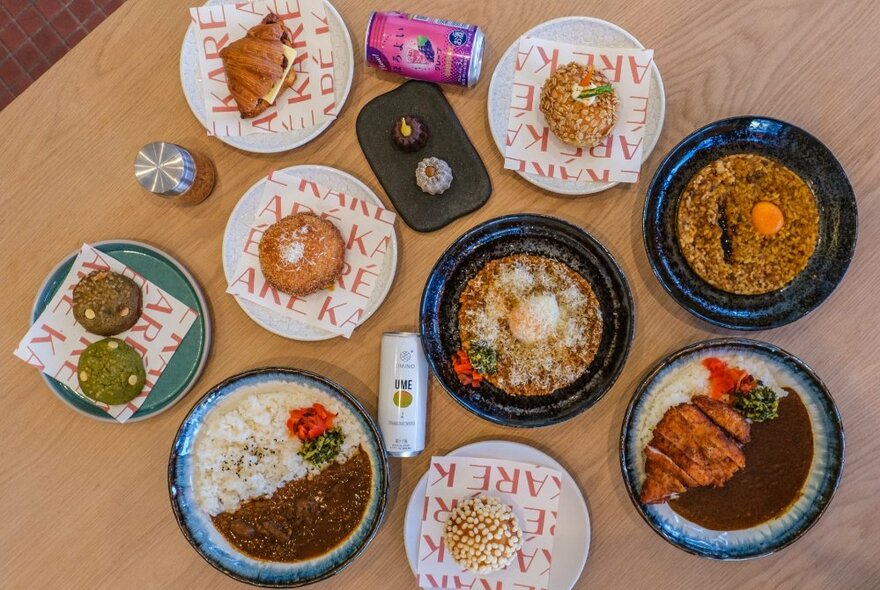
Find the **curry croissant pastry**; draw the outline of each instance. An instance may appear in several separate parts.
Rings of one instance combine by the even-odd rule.
[[[253,118],[264,112],[284,89],[291,87],[296,77],[296,73],[292,68],[296,52],[293,48],[293,34],[278,15],[269,12],[259,24],[249,29],[245,37],[233,42],[219,52],[223,62],[229,90],[236,103],[242,118]]]

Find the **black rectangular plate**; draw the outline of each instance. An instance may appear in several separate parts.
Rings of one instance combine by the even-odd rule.
[[[358,140],[369,164],[404,222],[417,231],[428,232],[440,229],[454,220],[477,209],[487,202],[492,190],[491,181],[484,164],[470,140],[451,106],[437,85],[419,81],[407,81],[396,89],[375,98],[365,105],[359,113],[356,124]],[[423,192],[415,182],[415,170],[419,161],[432,156],[445,160],[452,167],[453,179],[451,187],[441,195],[430,195]],[[429,130],[429,138],[425,147],[415,153],[405,153],[394,145],[391,135],[394,122],[407,115],[417,116],[425,122]]]

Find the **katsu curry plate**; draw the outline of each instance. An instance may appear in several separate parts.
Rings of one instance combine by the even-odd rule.
[[[567,420],[596,403],[614,383],[626,359],[633,333],[632,300],[625,277],[608,251],[584,230],[558,218],[523,214],[498,218],[477,226],[459,238],[439,259],[428,279],[421,303],[421,334],[429,363],[441,384],[458,403],[479,416],[499,424],[523,427],[543,426]]]
[[[304,370],[266,367],[235,375],[213,388],[193,407],[178,431],[169,460],[169,487],[173,512],[186,539],[208,563],[236,580],[260,586],[291,587],[308,584],[331,576],[353,562],[362,553],[379,528],[386,505],[388,478],[387,460],[374,422],[351,394],[329,380]]]
[[[734,560],[764,556],[790,545],[814,525],[827,507],[841,477],[844,459],[844,435],[838,411],[824,384],[802,361],[775,346],[752,340],[733,338],[704,341],[672,354],[651,371],[638,388],[625,416],[621,438],[621,463],[627,491],[644,520],[667,541],[688,552],[707,558]]]
[[[693,133],[672,150],[658,169],[650,186],[644,210],[643,233],[648,256],[657,278],[676,301],[698,317],[729,328],[754,330],[780,326],[798,319],[820,305],[841,281],[854,252],[858,229],[856,200],[846,174],[831,152],[815,137],[789,123],[761,117],[740,117],[716,122]]]

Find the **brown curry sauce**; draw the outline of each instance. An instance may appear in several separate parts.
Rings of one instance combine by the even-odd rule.
[[[707,529],[728,531],[746,529],[768,521],[784,513],[801,495],[803,486],[809,474],[813,456],[813,437],[810,419],[806,408],[795,391],[787,388],[788,396],[779,399],[778,419],[751,424],[751,442],[743,446],[747,466],[737,473],[721,488],[704,487],[690,489],[675,500],[669,502],[670,507],[681,516]]]
[[[345,462],[331,464],[312,477],[290,481],[267,497],[258,498],[242,503],[237,510],[216,515],[212,519],[217,530],[234,546],[249,556],[263,560],[285,562],[301,561],[325,554],[343,542],[358,526],[362,520],[371,496],[372,480],[371,462],[366,452],[361,448]]]

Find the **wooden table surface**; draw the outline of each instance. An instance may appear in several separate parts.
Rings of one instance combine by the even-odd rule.
[[[880,287],[880,151],[876,146],[880,108],[880,13],[871,0],[837,2],[785,0],[620,2],[616,0],[519,2],[411,1],[376,5],[482,24],[487,37],[482,80],[472,89],[446,88],[447,95],[490,171],[495,192],[485,207],[437,232],[420,235],[399,222],[400,258],[395,284],[381,309],[349,339],[303,344],[272,335],[249,320],[225,289],[220,245],[227,217],[245,190],[272,168],[304,163],[326,164],[351,172],[385,198],[355,141],[354,121],[364,103],[403,81],[364,67],[361,54],[369,9],[356,0],[335,0],[352,34],[357,61],[352,92],[338,120],[318,139],[294,152],[267,156],[242,153],[206,136],[183,99],[178,74],[179,49],[188,23],[184,0],[130,0],[0,114],[0,193],[5,210],[0,246],[5,281],[0,323],[3,374],[0,497],[0,585],[9,588],[229,588],[238,584],[207,565],[185,541],[170,511],[166,477],[167,458],[177,427],[192,404],[215,383],[241,370],[272,364],[307,368],[337,380],[375,411],[380,333],[417,327],[419,296],[432,263],[459,234],[490,217],[517,212],[548,213],[578,223],[602,241],[622,265],[636,300],[636,335],[626,368],[605,399],[584,414],[560,426],[522,431],[493,426],[464,411],[432,380],[428,448],[420,457],[393,461],[388,514],[378,536],[356,564],[316,588],[415,588],[402,543],[404,507],[430,456],[482,439],[509,439],[528,443],[553,455],[572,473],[588,500],[593,533],[588,562],[577,588],[857,588],[880,587],[880,516],[876,496],[880,470],[877,293]],[[801,356],[824,379],[840,407],[846,431],[846,464],[842,483],[825,516],[803,539],[777,555],[746,563],[717,563],[690,556],[663,541],[640,519],[625,492],[616,449],[624,410],[640,377],[667,352],[702,339],[733,334],[696,320],[668,297],[651,273],[642,245],[640,222],[645,189],[662,156],[689,132],[713,120],[740,114],[764,114],[805,127],[828,145],[848,172],[858,198],[861,229],[855,259],[842,285],[817,311],[790,326],[753,335]],[[200,281],[209,299],[214,322],[214,347],[205,372],[193,391],[172,409],[152,419],[122,426],[102,423],[74,413],[52,395],[37,372],[10,354],[28,327],[31,304],[42,281],[55,264],[82,243],[125,237],[154,244],[181,260]],[[491,138],[485,111],[489,80],[501,53],[524,31],[547,19],[574,14],[601,17],[625,28],[654,50],[667,92],[666,123],[657,148],[645,164],[641,181],[586,198],[564,199],[542,192],[507,170]],[[142,144],[158,139],[180,143],[211,155],[220,177],[215,193],[197,208],[179,208],[143,193],[132,175],[132,157]]]

